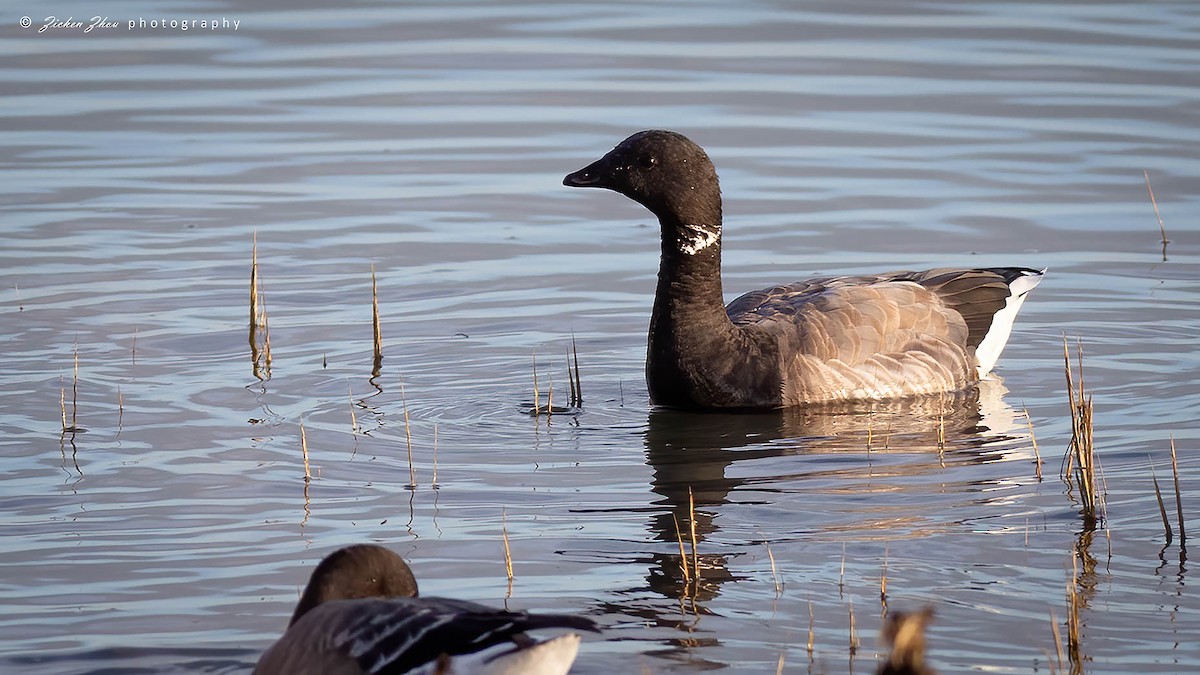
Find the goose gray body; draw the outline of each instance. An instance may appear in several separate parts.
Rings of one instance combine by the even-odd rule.
[[[374,545],[356,545],[336,551],[317,566],[284,635],[262,655],[254,671],[258,675],[445,673],[486,673],[496,675],[566,675],[575,658],[581,639],[574,631],[541,642],[524,633],[540,629],[598,630],[591,619],[569,615],[533,614],[495,609],[469,601],[418,597],[415,579],[404,560],[390,550]]]
[[[750,292],[724,306],[721,279],[722,207],[717,174],[705,151],[682,135],[653,129],[632,135],[598,161],[564,178],[565,186],[610,188],[642,204],[658,217],[661,230],[661,262],[649,333],[646,372],[650,397],[655,404],[683,408],[761,408],[911,396],[959,390],[972,385],[992,368],[1007,339],[1014,318],[1027,293],[1040,281],[1043,272],[1023,267],[889,272],[875,275],[822,277]]]

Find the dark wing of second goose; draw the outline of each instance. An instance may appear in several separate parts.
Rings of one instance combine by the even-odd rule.
[[[472,653],[509,642],[522,643],[524,632],[546,628],[561,628],[596,631],[596,624],[592,620],[577,616],[503,611],[468,601],[443,598],[394,598],[345,600],[326,602],[306,613],[263,658],[258,666],[269,672],[314,672],[313,665],[323,663],[323,669],[339,672],[337,665],[347,669],[343,672],[382,673],[402,673],[435,661],[445,653],[452,656]]]

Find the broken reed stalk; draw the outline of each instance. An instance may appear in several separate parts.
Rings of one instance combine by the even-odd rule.
[[[1168,518],[1166,509],[1152,460],[1148,454],[1147,457],[1150,463],[1152,475],[1152,481],[1155,492],[1161,518],[1164,528],[1166,543],[1169,544],[1173,541],[1173,533]]]
[[[352,390],[352,386],[348,381],[348,396],[352,425],[352,434],[357,435],[360,431],[356,416]]]
[[[250,277],[250,290],[249,307],[250,315],[249,320],[252,331],[258,326],[259,318],[258,301],[258,274],[257,251],[257,236],[256,231],[253,233],[252,254],[252,261]]]
[[[417,483],[414,465],[413,464],[410,417],[407,405],[403,380],[400,378],[400,389],[404,418],[408,465],[410,476],[410,482],[406,487],[411,490],[417,488]]]
[[[676,531],[680,557],[680,566],[685,584],[690,584],[691,578],[690,567],[688,563],[688,558],[685,551],[682,531],[677,516],[672,512],[672,517]]]
[[[880,599],[882,608],[885,616],[886,616],[887,599],[887,576],[888,554],[888,550],[885,546],[885,552],[882,565],[880,580]]]
[[[1174,481],[1174,486],[1176,498],[1176,505],[1181,547],[1185,546],[1186,542],[1186,534],[1183,515],[1177,458],[1174,440],[1172,435],[1171,440],[1171,456]]]
[[[374,360],[377,367],[382,362],[382,345],[376,274],[374,263],[371,267],[372,295],[372,313],[373,335],[373,344]]]
[[[1026,418],[1028,427],[1030,434],[1030,438],[1035,454],[1035,471],[1037,479],[1040,481],[1042,480],[1042,467],[1043,463],[1035,436],[1031,418],[1030,417],[1027,408],[1023,408],[1023,412]]]
[[[300,432],[305,474],[305,484],[309,483],[311,479],[310,467],[307,448],[306,433],[302,419],[300,425]]]
[[[1065,478],[1069,484],[1073,476],[1078,485],[1085,528],[1092,529],[1097,524],[1102,500],[1096,480],[1096,461],[1093,440],[1093,399],[1086,393],[1082,367],[1083,353],[1081,340],[1078,347],[1079,372],[1077,389],[1075,388],[1068,343],[1064,335],[1064,360],[1069,402],[1072,420],[1072,436],[1065,458]]]
[[[534,352],[532,357],[533,365],[533,401],[534,405],[533,410],[533,415],[536,417],[540,415],[540,395],[539,391],[536,361],[536,352]]]
[[[1147,170],[1144,170],[1144,176],[1150,199],[1152,203],[1158,224],[1160,228],[1161,239],[1164,249],[1164,260],[1165,258],[1165,248],[1169,241],[1165,234],[1165,230],[1151,185]]]
[[[77,421],[77,403],[78,393],[79,371],[78,342],[76,341],[74,347],[72,397],[72,410],[70,431],[74,432],[78,430]]]
[[[578,360],[576,341],[574,334],[572,334],[572,353],[574,376],[573,380],[574,384],[573,400],[571,404],[576,407],[580,407],[583,402],[582,394],[581,377]]]
[[[61,428],[64,435],[67,431],[68,427],[66,419],[65,400],[65,377],[60,374],[60,401],[61,423]]]
[[[696,528],[696,514],[694,506],[694,495],[691,487],[689,485],[689,516],[691,543],[692,556],[694,575],[697,581],[701,578],[698,557],[698,544]]]
[[[257,234],[255,230],[253,237],[250,282],[250,320],[249,341],[251,347],[253,366],[257,377],[260,366],[269,369],[271,362],[268,316],[265,306],[265,294],[262,290],[262,284],[257,259]],[[136,344],[136,329],[135,331],[135,346]],[[259,336],[261,332],[261,347]]]
[[[860,645],[860,642],[857,635],[855,615],[854,613],[852,599],[848,600],[849,622],[849,652],[852,656],[856,653]]]
[[[433,446],[433,464],[431,486],[434,489],[438,489],[439,486],[437,480],[438,454],[438,427],[435,423],[433,433],[434,433]]]
[[[780,598],[783,590],[783,586],[778,575],[777,570],[776,562],[769,544],[769,542],[764,541],[765,546],[767,551],[771,567],[772,577],[774,585],[776,599]]]
[[[507,578],[510,583],[513,581],[514,577],[511,552],[506,524],[506,513],[502,508],[502,536],[504,551],[505,563]]]
[[[810,656],[813,654],[815,641],[815,618],[813,606],[811,599],[808,601],[809,617],[809,626],[807,642],[807,651]]]
[[[844,584],[844,575],[845,565],[846,549],[845,544],[843,541],[842,554],[839,575],[839,595],[843,594]]]
[[[785,658],[785,653],[780,653],[778,659],[776,675],[780,675],[784,672]]]

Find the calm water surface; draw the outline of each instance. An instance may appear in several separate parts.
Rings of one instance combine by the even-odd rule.
[[[1047,672],[1073,589],[1082,633],[1075,657],[1088,672],[1193,672],[1200,668],[1200,598],[1188,550],[1164,539],[1150,473],[1170,484],[1170,438],[1175,437],[1185,514],[1199,533],[1200,372],[1200,11],[1194,3],[884,3],[841,3],[461,3],[351,3],[343,9],[192,2],[45,3],[7,8],[0,39],[0,662],[10,672],[246,671],[282,629],[313,563],[340,544],[381,541],[410,559],[425,591],[522,609],[584,612],[606,628],[585,642],[575,672],[871,672],[879,650],[880,576],[887,576],[887,608],[937,607],[930,657],[942,671]],[[563,189],[560,180],[635,130],[677,128],[707,147],[719,169],[726,198],[726,296],[811,274],[964,264],[1048,267],[1051,273],[1026,305],[994,381],[962,400],[754,415],[693,415],[650,410],[641,371],[657,263],[657,230],[644,210],[616,195]],[[1057,472],[1071,431],[1062,368],[1062,336],[1082,339],[1108,498],[1108,528],[1089,533]],[[273,355],[269,370],[254,367],[247,328],[249,272],[255,234]],[[577,342],[585,404],[571,414],[532,418],[534,360],[541,395],[566,402],[566,353]],[[683,580],[674,521],[687,522],[694,498],[700,583]],[[371,268],[377,277],[385,358],[372,375]],[[140,20],[238,20],[215,30],[126,27]],[[39,28],[48,14],[86,21],[103,11],[117,29]],[[1165,252],[1142,172],[1148,170],[1169,241]],[[505,582],[501,527],[510,535],[516,580]],[[302,443],[314,477],[305,484]]]

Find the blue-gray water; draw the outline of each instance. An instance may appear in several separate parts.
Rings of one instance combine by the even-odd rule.
[[[898,3],[864,2],[485,3],[353,3],[342,9],[191,2],[17,3],[0,17],[0,664],[21,672],[245,671],[282,629],[312,564],[339,544],[384,542],[411,561],[425,593],[594,616],[606,631],[585,641],[575,672],[790,672],[871,672],[879,649],[880,577],[886,573],[888,608],[936,607],[929,657],[942,671],[1048,672],[1071,586],[1078,592],[1083,666],[1090,672],[1190,672],[1200,669],[1200,597],[1187,551],[1165,541],[1150,476],[1153,463],[1175,526],[1169,447],[1175,437],[1186,516],[1199,535],[1200,327],[1200,8],[1191,2]],[[1047,267],[1051,272],[1026,305],[998,371],[980,399],[818,415],[700,416],[650,411],[641,370],[657,262],[657,230],[646,212],[618,195],[562,188],[561,179],[637,129],[673,127],[704,145],[718,166],[726,199],[726,295],[812,274],[969,264]],[[1085,385],[1093,394],[1110,525],[1089,536],[1057,471],[1070,434],[1062,336],[1083,340]],[[270,373],[254,372],[247,328],[251,249],[255,232],[273,355]],[[542,397],[567,398],[565,354],[576,339],[586,401],[578,414],[531,418],[535,357]],[[673,515],[687,524],[689,487],[694,495],[702,584],[682,583]],[[377,275],[385,360],[372,378],[371,266]],[[85,22],[99,12],[117,28],[40,28],[49,14]],[[1148,170],[1167,235],[1166,254],[1142,172]],[[508,528],[516,577],[507,588],[501,528]],[[216,20],[217,30],[170,28],[169,21]],[[301,421],[314,479],[305,487]],[[851,610],[861,647],[849,649]],[[1038,481],[1033,440],[1046,464]],[[417,480],[409,484],[409,434]]]

